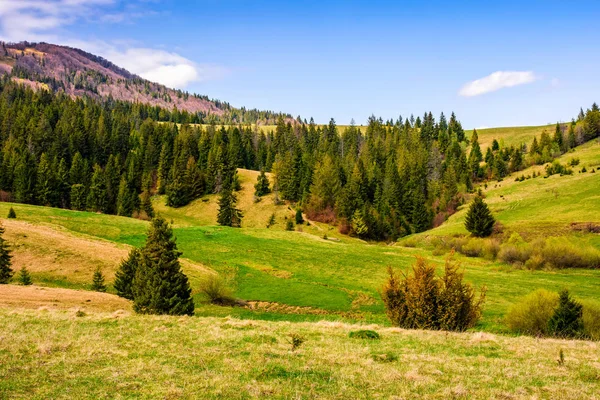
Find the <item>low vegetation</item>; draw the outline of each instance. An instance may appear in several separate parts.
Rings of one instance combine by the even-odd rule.
[[[566,340],[543,340],[527,337],[509,337],[478,332],[468,332],[459,334],[377,327],[380,340],[358,340],[349,338],[350,332],[371,327],[333,322],[305,323],[250,321],[228,318],[150,317],[111,312],[103,313],[86,312],[78,318],[74,311],[0,309],[0,336],[7,339],[0,341],[0,396],[34,399],[69,397],[81,399],[94,399],[110,397],[165,398],[222,398],[292,398],[300,396],[333,399],[343,396],[350,398],[469,398],[474,399],[535,397],[570,399],[593,398],[600,390],[597,353],[589,342]],[[306,340],[292,352],[291,334]],[[556,362],[562,349],[563,365]],[[91,295],[111,296],[107,294],[87,292]]]
[[[463,283],[463,273],[459,271],[459,266],[449,257],[446,261],[443,276],[437,278],[435,266],[427,264],[423,258],[418,258],[416,263],[412,270],[412,276],[405,276],[401,278],[389,268],[389,277],[381,292],[382,299],[386,307],[387,314],[394,326],[413,329],[427,329],[457,331],[463,331],[474,326],[481,316],[485,295],[485,288],[481,288],[480,298],[476,298],[472,285]]]
[[[563,290],[559,293],[539,289],[524,297],[509,309],[506,318],[507,325],[513,332],[535,336],[552,336],[562,338],[573,338],[598,340],[600,336],[600,308],[596,303],[588,302],[583,304],[572,298],[568,290]]]

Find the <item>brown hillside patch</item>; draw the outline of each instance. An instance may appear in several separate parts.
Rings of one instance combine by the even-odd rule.
[[[0,285],[0,307],[4,308],[19,309],[52,309],[61,310],[77,308],[85,311],[106,312],[113,312],[119,310],[131,311],[131,306],[130,302],[115,295],[104,293],[57,288],[50,288],[34,286]]]
[[[93,272],[97,267],[101,268],[108,281],[112,281],[115,272],[121,260],[127,256],[129,250],[128,246],[118,245],[107,241],[74,235],[64,230],[48,226],[36,225],[22,221],[4,219],[2,222],[6,231],[4,236],[13,250],[13,268],[17,271],[24,266],[32,273],[47,274],[73,282],[80,283],[90,283]]]

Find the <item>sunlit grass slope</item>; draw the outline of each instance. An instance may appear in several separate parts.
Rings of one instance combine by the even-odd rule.
[[[336,241],[325,240],[319,235],[303,232],[290,232],[282,229],[248,228],[237,229],[214,226],[179,225],[176,220],[174,232],[184,258],[183,267],[190,280],[200,315],[237,315],[247,318],[292,319],[330,319],[361,320],[388,323],[377,291],[385,280],[387,265],[406,271],[413,263],[415,255],[422,255],[441,265],[443,258],[434,256],[426,250],[367,243],[344,237]],[[497,331],[504,329],[502,319],[508,307],[520,297],[539,287],[556,290],[567,287],[579,298],[599,298],[600,287],[597,283],[600,271],[592,270],[533,271],[521,270],[480,259],[462,258],[467,280],[478,286],[484,285],[488,287],[486,308],[480,328]],[[6,214],[10,206],[14,207],[18,217],[17,222],[24,222],[66,233],[68,238],[74,237],[95,240],[126,251],[128,245],[138,246],[143,244],[148,223],[134,219],[105,215],[15,204],[0,203],[0,215]],[[268,313],[266,309],[251,310],[222,308],[204,305],[198,289],[201,281],[210,270],[232,277],[239,298],[268,302],[277,306]],[[33,271],[34,282],[55,286],[79,288],[89,288],[79,273],[82,264],[72,260],[60,264],[60,270]],[[125,251],[115,252],[111,265],[116,266]],[[11,222],[5,221],[7,228],[7,237],[11,236]],[[91,273],[94,262],[90,261],[87,267]]]
[[[157,317],[115,314],[89,314],[77,316],[74,311],[16,311],[0,309],[0,397],[36,399],[57,398],[95,399],[104,398],[176,399],[321,398],[325,399],[410,398],[450,399],[455,398],[484,399],[552,398],[569,399],[595,398],[600,390],[600,372],[598,346],[592,342],[498,336],[484,333],[451,333],[401,330],[392,328],[370,327],[380,332],[381,340],[350,339],[349,332],[365,327],[329,322],[303,323],[248,321],[226,318]],[[290,334],[300,335],[305,341],[297,350],[291,351]],[[557,361],[562,350],[565,361],[561,366]]]
[[[589,222],[600,223],[600,170],[592,174],[591,170],[600,168],[600,141],[591,141],[560,157],[558,161],[566,165],[572,158],[579,158],[580,165],[573,167],[574,174],[562,176],[556,175],[544,178],[544,166],[535,166],[511,175],[500,182],[492,182],[484,192],[488,203],[498,220],[508,228],[526,235],[555,235],[572,233],[570,227],[571,222]],[[424,235],[443,235],[466,232],[463,226],[468,204],[454,215],[442,226]],[[542,176],[516,183],[515,177],[532,175],[534,171],[542,174]],[[595,235],[585,239],[600,244]],[[580,173],[584,166],[588,172]]]

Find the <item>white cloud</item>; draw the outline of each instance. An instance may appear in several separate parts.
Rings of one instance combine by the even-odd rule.
[[[469,82],[462,87],[459,92],[459,95],[467,97],[477,96],[483,94],[496,91],[501,89],[530,83],[535,81],[538,77],[531,71],[497,71],[487,76],[470,82]]]
[[[67,41],[67,45],[81,49],[103,57],[120,67],[151,81],[163,84],[168,87],[183,89],[193,82],[201,82],[223,78],[230,70],[221,66],[209,64],[198,64],[176,53],[158,49],[139,47],[139,43],[125,42],[118,45],[100,41],[89,42],[85,41]]]
[[[124,12],[117,7],[120,0],[0,0],[0,39],[8,41],[43,41],[77,47],[103,57],[123,68],[146,79],[176,88],[184,88],[192,82],[200,82],[220,78],[228,72],[224,67],[207,64],[197,64],[179,54],[158,49],[147,48],[124,41],[107,42],[64,39],[64,28],[82,20],[100,23],[124,23],[154,13],[145,6],[142,13],[130,3],[126,7],[128,11]]]

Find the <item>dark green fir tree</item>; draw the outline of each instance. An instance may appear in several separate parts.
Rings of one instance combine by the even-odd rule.
[[[468,211],[465,222],[466,229],[476,237],[486,237],[492,234],[495,221],[487,205],[483,200],[480,192],[474,199]]]
[[[583,306],[579,303],[572,299],[567,289],[560,291],[559,304],[550,320],[548,324],[549,332],[558,337],[569,338],[579,337],[583,330],[583,322],[582,318],[583,314]]]
[[[93,275],[93,279],[91,288],[93,291],[102,292],[106,292],[107,288],[105,284],[105,278],[100,268],[98,267],[95,271]]]
[[[141,257],[140,249],[134,248],[129,253],[127,258],[122,261],[115,275],[114,287],[118,295],[127,299],[132,300],[134,299],[133,287],[133,283],[135,276]]]
[[[270,184],[268,178],[265,173],[262,169],[257,179],[257,181],[254,187],[255,187],[255,195],[259,197],[260,197],[269,193],[270,193]]]
[[[19,273],[19,283],[24,286],[28,286],[33,284],[32,280],[30,275],[26,267],[22,267]]]
[[[0,284],[7,284],[12,277],[14,272],[11,267],[12,263],[12,258],[11,251],[7,243],[3,237],[5,231],[4,227],[0,225]]]
[[[181,270],[179,259],[180,253],[177,248],[171,227],[164,219],[157,217],[152,220],[145,245],[141,251],[140,261],[133,281],[134,309],[137,313],[147,314],[194,315],[194,305],[191,295],[191,289],[187,277]]]

